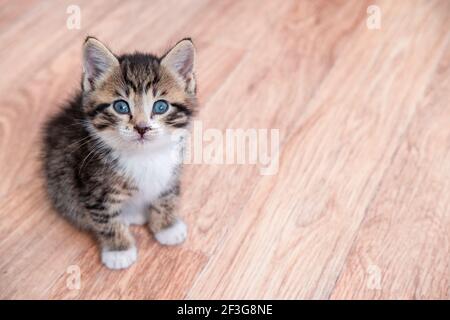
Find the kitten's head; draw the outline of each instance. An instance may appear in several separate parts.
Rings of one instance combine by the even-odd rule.
[[[83,66],[84,71],[82,83],[83,95],[83,107],[90,127],[104,142],[115,148],[144,148],[160,142],[169,141],[174,130],[187,126],[197,105],[195,80],[194,71],[195,49],[190,39],[184,39],[179,42],[162,57],[139,53],[116,56],[96,38],[88,37],[84,43]]]

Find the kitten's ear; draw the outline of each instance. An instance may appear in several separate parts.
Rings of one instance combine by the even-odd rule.
[[[162,57],[161,64],[163,66],[176,75],[177,75],[184,81],[186,85],[186,90],[194,92],[195,90],[195,79],[194,75],[195,55],[195,48],[191,39],[184,39],[179,42]]]
[[[119,62],[112,52],[104,45],[98,40],[92,37],[88,37],[84,43],[83,54],[83,67],[84,71],[83,78],[83,90],[89,90],[93,89],[94,85],[102,80],[114,67],[119,65]]]

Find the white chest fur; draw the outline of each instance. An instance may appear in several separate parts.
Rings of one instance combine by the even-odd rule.
[[[177,170],[182,161],[179,151],[179,145],[171,144],[157,148],[145,150],[139,150],[139,152],[125,152],[118,155],[119,166],[122,172],[130,179],[134,182],[138,189],[136,193],[123,208],[123,215],[128,222],[133,223],[136,218],[135,215],[144,211],[147,206],[154,201],[165,191],[171,187],[177,177],[176,169]]]

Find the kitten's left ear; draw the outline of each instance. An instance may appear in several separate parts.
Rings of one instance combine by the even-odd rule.
[[[179,42],[162,57],[161,61],[161,65],[165,67],[174,74],[178,76],[186,85],[186,91],[194,93],[195,91],[195,78],[194,74],[195,58],[195,48],[191,39],[184,39]]]

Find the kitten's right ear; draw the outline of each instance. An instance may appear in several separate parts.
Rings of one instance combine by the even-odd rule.
[[[83,89],[88,91],[93,89],[95,85],[102,81],[104,78],[114,67],[119,65],[119,62],[112,52],[96,38],[88,37],[85,41],[83,51]]]

